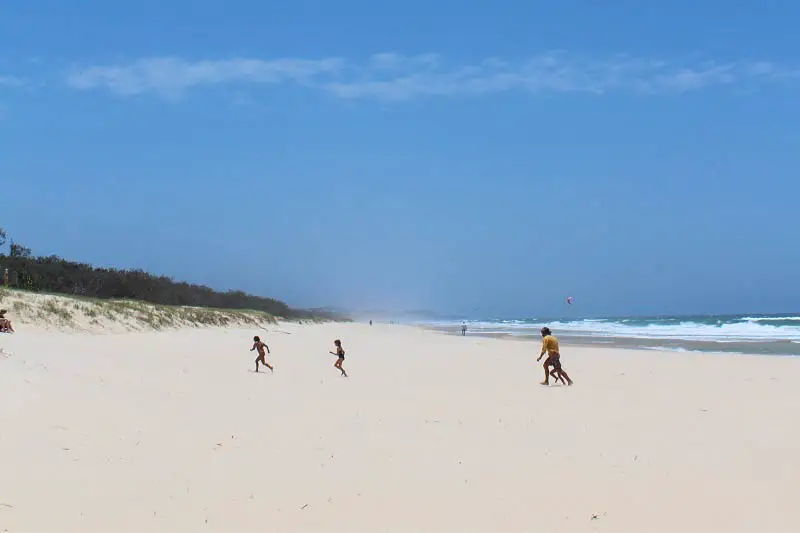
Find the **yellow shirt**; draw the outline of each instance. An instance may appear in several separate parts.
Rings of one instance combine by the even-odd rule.
[[[559,354],[559,345],[558,340],[554,335],[549,335],[543,338],[541,354],[549,353],[552,354]]]

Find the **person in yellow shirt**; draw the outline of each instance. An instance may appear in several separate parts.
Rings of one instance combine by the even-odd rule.
[[[553,335],[548,327],[542,327],[541,332],[543,339],[542,348],[539,356],[536,361],[539,362],[546,353],[548,356],[544,363],[545,380],[540,384],[545,385],[549,385],[549,380],[551,374],[557,382],[560,378],[563,383],[565,378],[567,383],[570,386],[574,383],[563,369],[560,362],[560,356],[558,339]],[[551,365],[553,370],[548,370]]]

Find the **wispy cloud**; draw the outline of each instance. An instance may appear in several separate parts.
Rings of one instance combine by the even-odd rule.
[[[770,83],[800,78],[800,70],[781,67],[771,63],[746,61],[723,63],[709,61],[693,64],[620,56],[602,59],[581,58],[562,52],[552,52],[523,61],[513,62],[492,57],[476,64],[445,67],[439,65],[425,69],[409,69],[403,73],[387,75],[375,70],[360,78],[326,83],[324,87],[338,96],[351,99],[366,98],[395,101],[427,96],[477,95],[510,91],[524,91],[532,94],[555,93],[584,93],[597,95],[620,91],[651,94],[687,92],[734,84]]]
[[[104,89],[120,95],[135,95],[151,93],[174,97],[194,87],[224,84],[268,84],[293,83],[318,88],[342,99],[369,99],[385,101],[404,101],[419,97],[471,96],[520,90],[532,94],[557,93],[581,93],[597,95],[614,92],[628,92],[648,94],[675,93],[746,84],[800,82],[800,69],[763,61],[695,62],[658,60],[621,55],[603,58],[585,57],[565,52],[548,52],[517,62],[494,57],[471,63],[452,63],[435,54],[408,56],[391,53],[376,54],[361,63],[337,58],[309,59],[237,59],[192,61],[175,58],[150,58],[119,65],[97,66],[72,70],[66,81],[75,89]]]
[[[168,96],[175,96],[188,89],[204,85],[243,83],[274,84],[285,82],[306,82],[320,75],[334,73],[342,68],[343,62],[335,58],[317,60],[295,59],[278,59],[274,60],[246,59],[190,61],[177,58],[168,57],[143,59],[124,65],[98,66],[74,70],[68,75],[67,84],[76,89],[93,89],[104,88],[121,95],[135,95],[152,92]]]
[[[28,84],[24,79],[14,76],[0,75],[0,87],[15,88],[20,88],[24,87]]]

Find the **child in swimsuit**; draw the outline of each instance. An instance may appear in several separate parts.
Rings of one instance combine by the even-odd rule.
[[[260,340],[259,336],[254,336],[254,343],[250,351],[258,350],[258,356],[255,360],[255,365],[256,367],[255,372],[259,372],[259,362],[266,366],[270,371],[274,371],[274,367],[267,363],[265,357],[266,353],[270,353],[269,347],[265,343]]]
[[[342,376],[347,377],[347,374],[342,365],[345,359],[345,352],[342,346],[341,341],[337,339],[334,342],[336,348],[336,352],[328,352],[337,356],[337,360],[334,364],[334,367],[340,370]]]

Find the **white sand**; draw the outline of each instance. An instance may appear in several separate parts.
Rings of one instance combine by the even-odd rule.
[[[575,387],[540,387],[541,369],[534,361],[538,346],[531,343],[455,337],[388,325],[282,325],[264,331],[211,329],[110,335],[68,334],[20,326],[17,335],[0,335],[0,346],[11,356],[0,358],[0,529],[16,531],[228,530],[301,531],[800,531],[800,360],[794,358],[679,354],[562,347],[564,365],[576,382]],[[273,349],[274,375],[252,373],[251,337],[259,332]],[[328,353],[336,336],[344,341],[350,379],[340,378]]]

